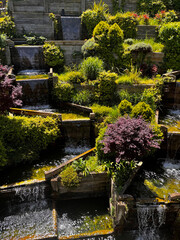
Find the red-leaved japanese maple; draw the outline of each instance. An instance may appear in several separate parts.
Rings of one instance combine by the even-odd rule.
[[[22,106],[22,102],[20,99],[22,95],[22,88],[19,84],[15,85],[15,79],[13,79],[9,78],[7,74],[8,72],[8,67],[6,66],[0,65],[0,113],[4,113],[5,111],[9,110],[10,107],[17,106]]]
[[[103,150],[105,154],[110,153],[114,153],[116,163],[118,163],[122,160],[127,160],[129,161],[134,160],[138,160],[152,150],[160,147],[160,140],[155,138],[152,129],[149,124],[145,122],[142,118],[136,118],[138,119],[126,117],[120,117],[118,121],[113,124],[109,124],[109,125],[105,133],[104,140],[103,138],[102,142],[104,146]]]

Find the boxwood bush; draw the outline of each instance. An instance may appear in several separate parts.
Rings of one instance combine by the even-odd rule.
[[[44,118],[40,117],[32,117],[14,116],[10,116],[0,115],[0,167],[10,165],[21,163],[30,162],[34,160],[38,159],[41,150],[46,149],[48,145],[56,140],[60,134],[58,127],[58,122],[56,118],[48,117]]]

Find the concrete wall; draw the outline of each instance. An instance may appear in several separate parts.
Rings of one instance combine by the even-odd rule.
[[[64,52],[65,62],[66,65],[77,64],[79,64],[81,62],[82,58],[81,52],[81,48],[84,43],[84,41],[80,41],[81,40],[77,41],[52,41],[57,45],[59,45]]]
[[[51,20],[49,18],[49,13],[53,13],[57,15],[61,14],[62,10],[64,10],[65,15],[70,16],[80,16],[82,12],[89,8],[94,4],[94,0],[43,0],[45,1],[39,0],[9,0],[9,10],[13,17],[15,22],[18,33],[28,33],[30,32],[45,36],[49,39],[54,39],[54,27]],[[126,0],[124,10],[135,10],[137,0]],[[103,0],[109,7],[111,13],[113,9],[112,0]],[[119,6],[121,6],[121,0],[119,0]]]

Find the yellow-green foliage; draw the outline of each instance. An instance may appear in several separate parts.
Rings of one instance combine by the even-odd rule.
[[[118,77],[116,73],[106,72],[104,71],[99,74],[98,81],[98,86],[96,92],[96,96],[98,97],[99,101],[100,102],[105,103],[109,105],[111,105],[116,96],[117,86],[115,81],[116,81]]]
[[[51,67],[56,67],[63,68],[64,64],[64,56],[62,51],[60,47],[55,45],[55,43],[45,43],[43,46],[43,52],[45,60],[46,63]]]
[[[142,118],[149,122],[151,122],[152,121],[154,117],[154,113],[149,104],[147,104],[144,102],[140,102],[134,106],[132,110],[132,117],[138,118],[136,117],[142,116]]]
[[[15,24],[10,16],[5,13],[4,17],[3,17],[1,22],[0,20],[0,34],[5,34],[9,37],[11,37],[15,32]]]
[[[162,52],[164,47],[164,45],[162,43],[154,41],[156,40],[152,38],[147,38],[142,40],[138,39],[134,39],[130,38],[125,40],[123,45],[126,50],[129,46],[130,45],[135,44],[141,42],[151,45],[153,53],[154,52]]]
[[[124,38],[134,38],[136,37],[138,21],[127,13],[118,13],[114,16],[110,16],[108,21],[110,25],[114,24],[114,23],[118,24],[119,27],[123,30],[124,34]]]
[[[80,69],[83,74],[86,78],[86,79],[90,80],[94,80],[99,76],[100,72],[102,72],[104,70],[103,61],[97,57],[89,57],[86,59],[84,59],[80,66]]]
[[[73,85],[67,82],[62,82],[58,81],[55,86],[54,89],[54,94],[57,99],[63,101],[71,101],[73,95],[73,91],[74,89]]]
[[[111,107],[103,106],[97,104],[93,104],[95,105],[91,106],[91,108],[95,114],[97,120],[101,121],[112,112],[113,109]]]
[[[172,22],[174,23],[163,24],[159,31],[159,36],[164,45],[164,51],[165,55],[164,58],[164,62],[167,70],[168,69],[179,70],[180,68],[180,27],[180,22]]]
[[[128,114],[131,113],[133,107],[131,102],[130,102],[125,99],[123,100],[122,100],[118,106],[119,113],[123,116],[124,114]]]
[[[116,23],[111,26],[106,22],[102,21],[94,28],[93,35],[96,44],[96,50],[98,55],[105,63],[107,69],[119,68],[123,66],[124,63],[123,58],[125,58],[123,54],[123,52],[124,54],[122,42],[123,44],[123,32],[119,26]]]
[[[83,12],[81,16],[81,21],[83,26],[85,26],[88,38],[92,37],[93,30],[97,24],[101,21],[105,21],[107,19],[107,15],[106,14],[108,10],[108,6],[103,2],[101,1],[98,3],[94,2],[94,5],[92,9],[89,9]]]
[[[54,142],[59,135],[58,123],[57,119],[50,117],[43,118],[41,117],[32,117],[12,116],[8,116],[0,115],[0,138],[1,142],[0,151],[3,156],[4,161],[0,160],[0,166],[5,165],[18,164],[16,163],[32,161],[38,158],[40,151],[47,148],[48,144]]]
[[[60,173],[61,181],[62,185],[68,188],[73,188],[78,186],[80,181],[80,178],[77,173],[75,169],[70,165],[71,166],[69,166],[64,170]]]

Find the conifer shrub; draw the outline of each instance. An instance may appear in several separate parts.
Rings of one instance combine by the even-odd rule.
[[[147,104],[144,102],[140,102],[134,106],[132,110],[132,117],[137,118],[141,116],[145,121],[150,122],[152,121],[154,117],[154,113],[149,104]]]
[[[122,43],[123,43],[123,32],[119,26],[116,23],[111,26],[106,22],[102,21],[94,28],[93,35],[95,42],[97,45],[97,52],[99,57],[104,61],[106,69],[116,70],[122,68],[125,63],[124,58],[123,60],[124,55],[124,51]]]
[[[110,16],[108,20],[108,23],[111,25],[115,24],[114,23],[118,24],[119,27],[123,30],[124,36],[125,39],[130,38],[135,38],[137,33],[137,29],[138,21],[127,13],[118,13],[114,16]]]
[[[92,34],[95,27],[100,21],[106,21],[107,17],[108,7],[104,2],[100,1],[99,3],[94,2],[93,8],[92,9],[88,9],[82,13],[81,18],[81,22],[84,29],[85,27],[85,32],[87,32],[87,35],[85,37],[89,38],[92,37]]]
[[[84,57],[86,58],[92,56],[96,56],[98,53],[98,49],[97,51],[98,46],[93,37],[89,39],[83,44],[83,45],[81,49],[82,52]]]
[[[93,34],[93,38],[94,36],[95,42],[96,42],[101,46],[107,46],[108,42],[109,44],[108,37],[108,33],[110,26],[107,22],[103,21],[102,21],[98,23],[94,29]]]
[[[60,71],[62,71],[62,70],[64,66],[64,55],[60,47],[55,45],[55,43],[45,43],[43,46],[43,51],[45,62],[46,62],[48,66],[53,67],[57,68],[55,69]]]
[[[116,73],[113,73],[104,71],[100,73],[98,78],[97,81],[98,82],[96,90],[96,95],[99,101],[100,102],[104,104],[111,105],[115,100],[117,93],[117,85],[115,81],[117,80],[118,76]]]
[[[86,78],[88,80],[93,80],[97,79],[98,75],[99,77],[100,72],[102,72],[104,70],[103,61],[97,57],[89,57],[86,59],[84,59],[80,66],[80,70]]]
[[[119,112],[122,116],[126,114],[130,114],[132,110],[133,107],[131,102],[130,102],[125,99],[123,100],[122,100],[118,106],[118,108]]]

